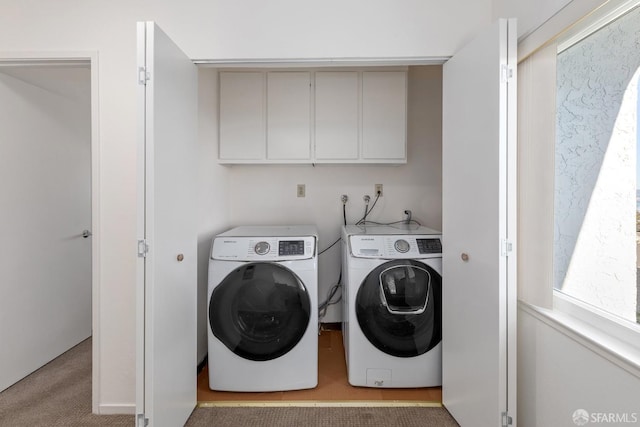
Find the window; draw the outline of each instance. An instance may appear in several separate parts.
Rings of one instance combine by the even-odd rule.
[[[636,7],[570,45],[561,45],[557,58],[557,81],[554,220],[554,288],[558,292],[630,322],[640,322],[640,252],[638,248],[640,239],[640,174],[638,110],[640,103],[638,84],[640,77],[640,7]]]

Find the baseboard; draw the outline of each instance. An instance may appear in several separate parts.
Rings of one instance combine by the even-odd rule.
[[[127,415],[135,415],[136,408],[136,404],[100,404],[98,407],[98,415],[116,415],[120,414]]]

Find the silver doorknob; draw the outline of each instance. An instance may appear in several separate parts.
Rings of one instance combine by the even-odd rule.
[[[92,234],[89,230],[88,230],[86,229],[82,231],[82,236],[83,238],[87,238],[93,235]]]

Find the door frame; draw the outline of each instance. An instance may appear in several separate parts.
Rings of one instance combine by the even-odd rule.
[[[91,251],[91,292],[92,324],[92,412],[96,414],[100,413],[99,397],[100,385],[100,322],[100,302],[99,298],[100,282],[100,196],[99,188],[100,164],[99,114],[98,87],[98,51],[59,51],[55,52],[0,52],[0,68],[15,66],[55,66],[66,67],[76,65],[89,65],[90,69],[91,114],[90,118],[91,134],[90,141],[91,157]]]

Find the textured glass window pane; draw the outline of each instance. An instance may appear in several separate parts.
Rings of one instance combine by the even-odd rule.
[[[557,59],[557,113],[555,175],[554,287],[558,290],[628,320],[637,321],[637,278],[638,274],[636,216],[638,179],[637,167],[638,115],[638,84],[640,61],[640,9],[636,8],[560,53]]]

